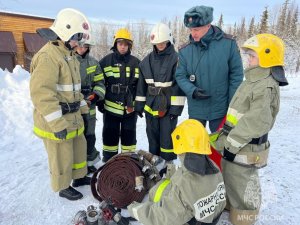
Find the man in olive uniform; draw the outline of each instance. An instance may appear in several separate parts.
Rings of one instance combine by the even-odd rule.
[[[96,139],[95,133],[96,117],[96,101],[104,99],[105,93],[104,76],[98,61],[89,55],[90,49],[94,44],[90,39],[85,42],[83,46],[79,46],[76,50],[77,54],[77,58],[80,63],[81,87],[81,91],[84,96],[84,98],[89,106],[89,113],[84,117],[85,125],[85,132],[84,132],[87,143],[87,153],[88,173],[92,173],[96,171],[96,167],[94,165],[100,160],[100,156],[98,152],[95,147]]]
[[[59,196],[72,200],[80,199],[84,196],[74,188],[70,186],[71,180],[83,179],[87,184],[90,178],[85,177],[87,172],[86,151],[86,141],[83,134],[84,130],[84,124],[81,114],[88,114],[88,107],[80,91],[81,81],[79,71],[79,63],[73,50],[77,46],[79,41],[84,41],[90,37],[90,25],[86,17],[80,12],[74,9],[67,8],[60,11],[50,29],[46,29],[49,36],[54,37],[54,41],[49,41],[33,58],[31,65],[30,95],[34,106],[34,132],[38,137],[42,138],[48,154],[49,165],[52,189],[56,192],[59,191]]]
[[[226,204],[225,187],[222,176],[217,166],[210,160],[208,156],[211,152],[208,133],[200,122],[193,119],[189,119],[180,124],[172,133],[172,137],[174,148],[174,153],[176,153],[181,161],[182,165],[176,170],[173,164],[168,165],[166,177],[150,190],[149,197],[149,201],[142,203],[134,202],[128,206],[129,214],[144,225],[182,225],[186,223],[193,224],[203,224],[216,225]]]
[[[222,164],[224,180],[227,192],[228,200],[228,208],[230,211],[230,221],[235,225],[253,225],[258,218],[259,209],[261,204],[261,192],[258,171],[259,168],[266,166],[270,144],[268,140],[268,133],[272,128],[279,110],[280,98],[280,93],[279,86],[283,86],[288,84],[284,74],[283,66],[284,64],[284,44],[281,39],[271,34],[259,34],[246,41],[242,47],[245,51],[248,58],[248,64],[244,74],[246,79],[239,87],[232,99],[227,114],[227,119],[216,143],[216,147],[220,150],[224,148]]]

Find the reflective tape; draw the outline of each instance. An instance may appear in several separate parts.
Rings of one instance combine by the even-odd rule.
[[[148,112],[149,113],[154,116],[158,116],[158,111],[154,111],[147,105],[145,105],[144,108],[144,110]]]
[[[235,126],[238,122],[244,115],[245,114],[239,113],[236,109],[230,108],[229,107],[227,114],[226,120],[231,123],[231,124]]]
[[[103,89],[103,88],[99,86],[95,86],[93,89],[94,91],[98,91],[103,94],[105,94],[105,89]]]
[[[146,97],[144,96],[136,96],[135,101],[144,101],[142,102],[146,101]]]
[[[34,126],[33,130],[36,135],[42,138],[45,138],[53,140],[62,140],[57,138],[56,138],[54,134],[55,133],[45,131],[38,128],[39,127]],[[80,136],[84,131],[84,126],[82,127],[78,130],[71,131],[67,133],[66,140],[74,138],[77,136]]]
[[[72,165],[72,169],[76,170],[84,168],[87,166],[87,162],[85,161],[84,161],[80,163],[75,163]]]
[[[96,114],[96,110],[95,109],[91,109],[89,112],[90,115],[95,115]]]
[[[247,143],[241,144],[243,143],[240,143],[232,138],[228,136],[227,135],[227,140],[233,147],[240,148],[244,147]]]
[[[103,151],[116,152],[118,152],[118,145],[114,146],[103,145]]]
[[[119,115],[123,115],[124,114],[124,110],[115,109],[115,108],[105,105],[104,104],[104,109],[108,111],[112,112]]]
[[[50,122],[59,118],[62,117],[62,111],[61,109],[59,110],[49,114],[44,117],[47,122]]]
[[[173,149],[166,149],[161,147],[161,149],[160,147],[161,152],[169,153],[173,153]]]
[[[186,97],[182,96],[171,96],[171,105],[184,106],[186,99]]]
[[[87,74],[90,74],[96,71],[96,67],[98,66],[94,65],[96,66],[93,66],[86,68]]]
[[[79,91],[81,88],[81,84],[73,84],[75,85],[71,84],[66,85],[60,84],[56,84],[57,90],[58,91]]]
[[[102,72],[101,74],[95,75],[93,80],[95,81],[93,82],[96,82],[104,79],[104,76]]]
[[[155,193],[154,199],[153,201],[154,203],[159,202],[162,196],[163,192],[168,185],[169,185],[170,181],[171,180],[167,179],[165,180],[160,184]]]
[[[132,145],[128,146],[121,145],[122,152],[126,152],[135,151],[136,149],[136,145]]]
[[[171,87],[173,82],[171,81],[169,82],[154,82],[154,86],[157,87]]]
[[[80,107],[86,106],[87,104],[85,100],[81,100],[80,105]]]

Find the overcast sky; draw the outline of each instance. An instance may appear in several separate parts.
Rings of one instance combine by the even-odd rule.
[[[104,0],[35,0],[0,0],[0,10],[16,12],[49,17],[54,18],[60,9],[68,7],[75,8],[83,12],[87,16],[92,19],[112,21],[118,21],[131,22],[143,19],[151,23],[155,23],[166,17],[170,19],[176,16],[183,17],[185,11],[194,6],[199,5],[206,5],[214,7],[214,21],[217,21],[221,13],[223,14],[225,24],[239,22],[242,17],[245,16],[248,22],[254,15],[256,17],[256,21],[259,21],[260,16],[265,7],[268,6],[270,10],[281,7],[280,6],[285,0],[201,0],[133,0]],[[299,0],[293,0],[299,5]]]

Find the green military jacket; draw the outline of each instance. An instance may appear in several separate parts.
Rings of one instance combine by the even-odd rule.
[[[81,114],[88,114],[88,107],[81,93],[81,81],[79,71],[79,63],[76,58],[75,53],[66,48],[62,41],[53,41],[46,44],[33,58],[31,65],[30,93],[34,108],[34,132],[38,137],[54,140],[59,140],[54,136],[54,132],[58,132],[67,129],[68,132],[67,139],[73,138],[84,132],[84,126]],[[62,116],[62,111],[60,103],[73,103],[76,102],[80,102],[80,109],[74,113],[68,113]]]
[[[225,192],[225,188],[222,176],[220,172],[215,174],[201,175],[190,171],[183,165],[177,169],[170,179],[165,179],[151,189],[149,195],[149,201],[142,203],[135,202],[128,206],[129,214],[141,223],[145,225],[182,225],[186,223],[194,217],[199,221],[206,223],[211,223],[215,218],[219,216],[225,207],[226,203]],[[181,160],[184,156],[184,154],[179,156]]]
[[[223,143],[226,149],[235,154],[243,152],[255,152],[263,150],[269,146],[269,143],[261,146],[259,145],[247,144],[254,138],[258,138],[266,134],[270,131],[274,124],[277,114],[279,110],[280,100],[279,83],[272,77],[270,68],[252,67],[245,70],[245,76],[246,80],[239,87],[231,101],[227,114],[226,124],[232,128],[227,137],[223,137]]]

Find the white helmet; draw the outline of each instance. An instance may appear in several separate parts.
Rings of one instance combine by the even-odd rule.
[[[70,40],[71,37],[76,34],[79,33],[83,34],[82,39],[84,42],[90,38],[91,34],[90,28],[90,24],[88,20],[83,13],[75,9],[69,8],[65,8],[59,12],[53,24],[50,28],[50,29],[56,33],[61,40],[66,41]]]
[[[150,40],[151,44],[155,45],[166,41],[170,41],[171,44],[174,44],[174,41],[172,33],[170,29],[166,24],[162,23],[157,23],[153,28],[150,35]]]

